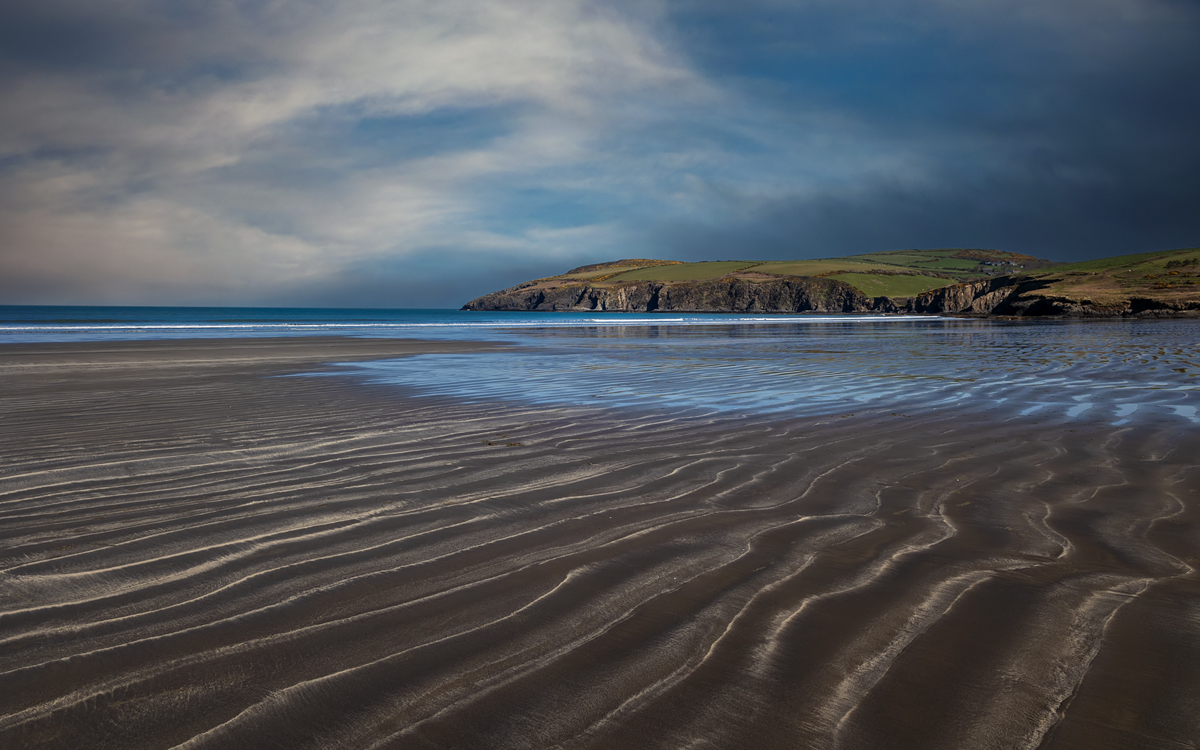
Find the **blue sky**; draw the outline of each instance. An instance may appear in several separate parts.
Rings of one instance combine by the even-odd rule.
[[[0,9],[0,303],[318,305],[453,307],[479,294],[590,262],[630,257],[690,260],[808,258],[914,247],[991,247],[1061,260],[1200,245],[1200,85],[1200,6],[1190,0],[969,0],[680,2],[293,0],[212,3],[196,0],[19,0]]]

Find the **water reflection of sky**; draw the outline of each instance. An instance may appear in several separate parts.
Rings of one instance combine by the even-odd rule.
[[[520,351],[424,356],[346,366],[376,382],[402,385],[421,393],[474,401],[501,399],[540,404],[589,404],[639,408],[696,409],[749,414],[774,413],[821,414],[860,410],[907,410],[946,407],[1001,407],[1019,414],[1104,420],[1119,425],[1146,418],[1182,418],[1199,424],[1200,324],[1192,321],[1020,322],[953,320],[824,321],[787,324],[583,326],[509,329],[507,339],[522,346]]]
[[[544,404],[599,404],[628,407],[713,410],[752,414],[773,412],[815,414],[871,409],[898,411],[934,407],[1000,407],[1015,413],[1127,423],[1146,419],[1181,419],[1197,423],[1200,321],[1009,321],[867,316],[571,313],[483,313],[446,310],[364,310],[239,308],[0,307],[0,343],[134,339],[337,335],[509,342],[520,345],[519,351],[455,355],[432,355],[348,366],[350,371],[426,393],[470,400],[502,399]]]

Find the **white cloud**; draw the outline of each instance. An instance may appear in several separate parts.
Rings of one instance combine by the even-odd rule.
[[[155,48],[89,68],[33,68],[0,83],[6,114],[0,126],[0,153],[21,166],[0,173],[0,193],[22,196],[3,217],[5,237],[0,266],[6,274],[32,274],[27,290],[53,287],[56,274],[70,293],[91,282],[136,299],[158,298],[173,273],[199,289],[235,297],[248,285],[287,287],[346,264],[441,244],[506,246],[495,230],[478,224],[478,182],[533,179],[539,171],[594,160],[593,140],[615,125],[608,113],[627,100],[647,97],[660,101],[712,96],[706,85],[658,43],[644,17],[634,18],[582,0],[559,2],[501,2],[345,0],[332,4],[291,1],[255,14],[217,3],[187,35],[153,26],[158,38],[179,41],[171,50]],[[323,162],[322,153],[276,154],[271,149],[328,111],[340,111],[350,116],[417,116],[446,108],[503,112],[509,132],[477,144],[372,167],[335,167],[326,180],[294,185],[244,179],[246,172],[269,171],[291,157]],[[161,6],[145,2],[132,11],[161,23]],[[529,246],[522,230],[512,232],[515,247]],[[3,290],[11,301],[26,301],[11,286]]]
[[[1157,41],[1187,68],[1185,3],[1168,0],[1069,0],[1063,3],[921,0],[886,7],[862,0],[720,4],[575,0],[370,0],[177,3],[172,0],[44,0],[27,11],[47,43],[0,55],[0,302],[281,302],[330,278],[350,290],[357,278],[441,265],[463,264],[459,277],[539,259],[557,264],[654,253],[655,227],[752,226],[775,206],[812,203],[885,185],[894,194],[934,193],[947,180],[1017,174],[1034,155],[1047,153],[1045,169],[1087,187],[1118,173],[1090,155],[1107,148],[1103,131],[1076,158],[1077,131],[1091,126],[1067,82],[1082,81],[1098,92],[1113,72],[1140,71]],[[1137,109],[1100,103],[1101,127]],[[703,15],[686,39],[678,12]],[[0,45],[9,18],[0,6]],[[723,37],[725,21],[745,24]],[[1137,143],[1127,127],[1119,144]]]

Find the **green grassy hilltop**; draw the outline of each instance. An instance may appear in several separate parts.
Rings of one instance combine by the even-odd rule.
[[[1042,293],[1074,300],[1088,300],[1095,304],[1114,304],[1133,297],[1173,302],[1200,298],[1200,248],[1124,255],[1056,266],[1049,272],[1031,274],[1050,283]]]
[[[1200,249],[1184,249],[1128,255],[1064,264],[1012,252],[978,249],[933,249],[896,251],[808,260],[733,260],[693,262],[647,259],[627,259],[583,266],[555,276],[530,281],[469,301],[463,309],[498,310],[648,311],[665,310],[712,312],[751,311],[780,312],[903,312],[981,315],[1054,315],[1072,317],[1106,317],[1136,315],[1200,315]]]
[[[690,262],[632,259],[589,265],[531,283],[547,288],[573,283],[605,287],[640,281],[675,282],[704,281],[725,278],[739,278],[752,282],[791,277],[826,277],[845,282],[870,296],[910,297],[929,290],[961,282],[1049,267],[1055,264],[1031,256],[1002,251],[975,249],[936,249],[932,250],[906,250],[809,260],[779,261],[738,260]]]

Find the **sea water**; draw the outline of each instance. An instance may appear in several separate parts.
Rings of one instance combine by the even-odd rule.
[[[90,307],[0,307],[0,342],[332,335],[505,342],[514,345],[501,351],[427,355],[343,365],[338,372],[405,389],[409,394],[466,400],[731,413],[804,415],[932,409],[998,408],[1011,415],[1102,421],[1118,426],[1151,418],[1200,423],[1200,322],[1191,320],[1015,321],[906,316],[562,313],[488,313],[442,310]]]

